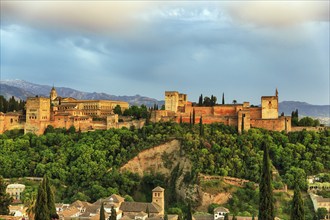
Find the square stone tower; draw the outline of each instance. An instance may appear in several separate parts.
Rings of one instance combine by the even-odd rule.
[[[165,91],[165,110],[172,111],[176,113],[177,111],[183,112],[184,107],[187,103],[187,96],[186,94],[182,94],[176,91]]]
[[[177,112],[179,103],[179,93],[176,91],[165,91],[165,110]]]
[[[262,119],[277,119],[279,115],[278,112],[278,91],[276,88],[275,96],[262,96],[261,99],[262,115]]]
[[[45,128],[48,124],[50,120],[50,98],[42,97],[28,97],[26,103],[26,116],[25,133],[30,132],[38,134],[44,133],[43,132]]]
[[[274,96],[263,96],[261,97],[262,115],[262,119],[277,119],[278,117],[278,97]]]
[[[164,199],[165,197],[164,192],[165,190],[161,187],[158,186],[152,190],[152,203],[154,203],[158,205],[161,209],[161,212],[158,214],[164,215],[164,209],[165,207],[164,202],[165,204]]]

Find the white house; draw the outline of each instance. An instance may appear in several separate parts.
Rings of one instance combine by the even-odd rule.
[[[224,219],[224,218],[227,213],[229,213],[229,210],[223,207],[218,207],[214,209],[214,220],[219,220],[217,219],[221,220]]]

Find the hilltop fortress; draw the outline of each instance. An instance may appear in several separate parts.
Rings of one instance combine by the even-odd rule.
[[[56,128],[64,128],[68,129],[73,126],[76,130],[85,131],[89,131],[99,129],[104,129],[127,127],[135,126],[137,128],[144,126],[145,120],[118,120],[118,115],[113,113],[113,109],[118,105],[120,106],[122,111],[129,108],[129,103],[121,101],[99,100],[79,100],[68,97],[59,97],[54,86],[50,92],[50,97],[28,97],[26,101],[26,114],[15,112],[4,113],[0,112],[0,133],[10,130],[17,129],[24,129],[24,133],[28,133],[43,134],[46,128],[50,125]],[[238,132],[246,131],[253,127],[279,131],[291,132],[291,117],[287,116],[279,116],[278,111],[278,94],[277,89],[274,96],[261,96],[261,107],[250,106],[249,101],[242,104],[217,104],[213,106],[198,106],[187,100],[187,95],[174,91],[165,91],[165,110],[152,110],[150,121],[154,122],[165,121],[174,121],[178,123],[199,123],[201,117],[204,124],[216,123],[215,122],[237,127]]]
[[[261,96],[261,107],[250,106],[250,102],[245,102],[242,104],[218,104],[214,106],[197,106],[187,100],[187,94],[182,94],[176,91],[169,91],[165,92],[165,110],[152,111],[151,121],[155,122],[160,121],[168,121],[173,120],[177,122],[188,123],[199,123],[201,116],[203,124],[210,124],[215,122],[237,127],[239,132],[246,131],[253,127],[258,128],[262,128],[270,130],[291,132],[291,117],[287,116],[279,116],[278,111],[278,92],[276,89],[275,96]]]
[[[113,109],[118,105],[120,106],[122,111],[129,108],[129,103],[121,101],[99,100],[79,100],[69,97],[60,97],[58,96],[55,88],[53,87],[50,92],[50,97],[28,97],[26,101],[26,113],[24,116],[22,113],[12,112],[4,114],[0,112],[0,133],[14,129],[24,129],[24,133],[34,133],[39,135],[44,133],[45,129],[50,125],[56,128],[64,128],[68,129],[72,126],[74,126],[76,130],[85,131],[100,129],[106,130],[104,129],[127,127],[133,126],[140,127],[144,126],[144,121],[140,121],[118,122],[118,115],[113,113]]]

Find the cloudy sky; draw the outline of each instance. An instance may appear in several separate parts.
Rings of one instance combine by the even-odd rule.
[[[224,91],[227,103],[235,99],[239,102],[249,101],[253,104],[259,104],[261,95],[273,95],[277,87],[279,91],[280,101],[289,100],[305,101],[312,104],[329,104],[329,1],[221,1],[204,2],[190,1],[171,2],[161,1],[37,1],[11,1],[1,0],[1,79],[21,79],[40,84],[63,86],[89,92],[104,92],[116,95],[142,95],[164,100],[164,90],[174,90],[188,94],[188,100],[197,101],[201,93],[205,96],[215,95],[220,100]]]

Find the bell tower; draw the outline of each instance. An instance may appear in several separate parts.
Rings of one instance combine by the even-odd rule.
[[[165,190],[161,187],[158,186],[152,190],[152,203],[154,203],[158,205],[160,208],[161,206],[161,210],[160,214],[163,215],[164,215],[164,207],[165,209],[164,205],[165,201],[164,203],[164,192]]]
[[[50,98],[51,104],[53,104],[55,99],[56,99],[58,95],[57,94],[56,89],[53,87],[55,86],[53,86],[50,92]]]

